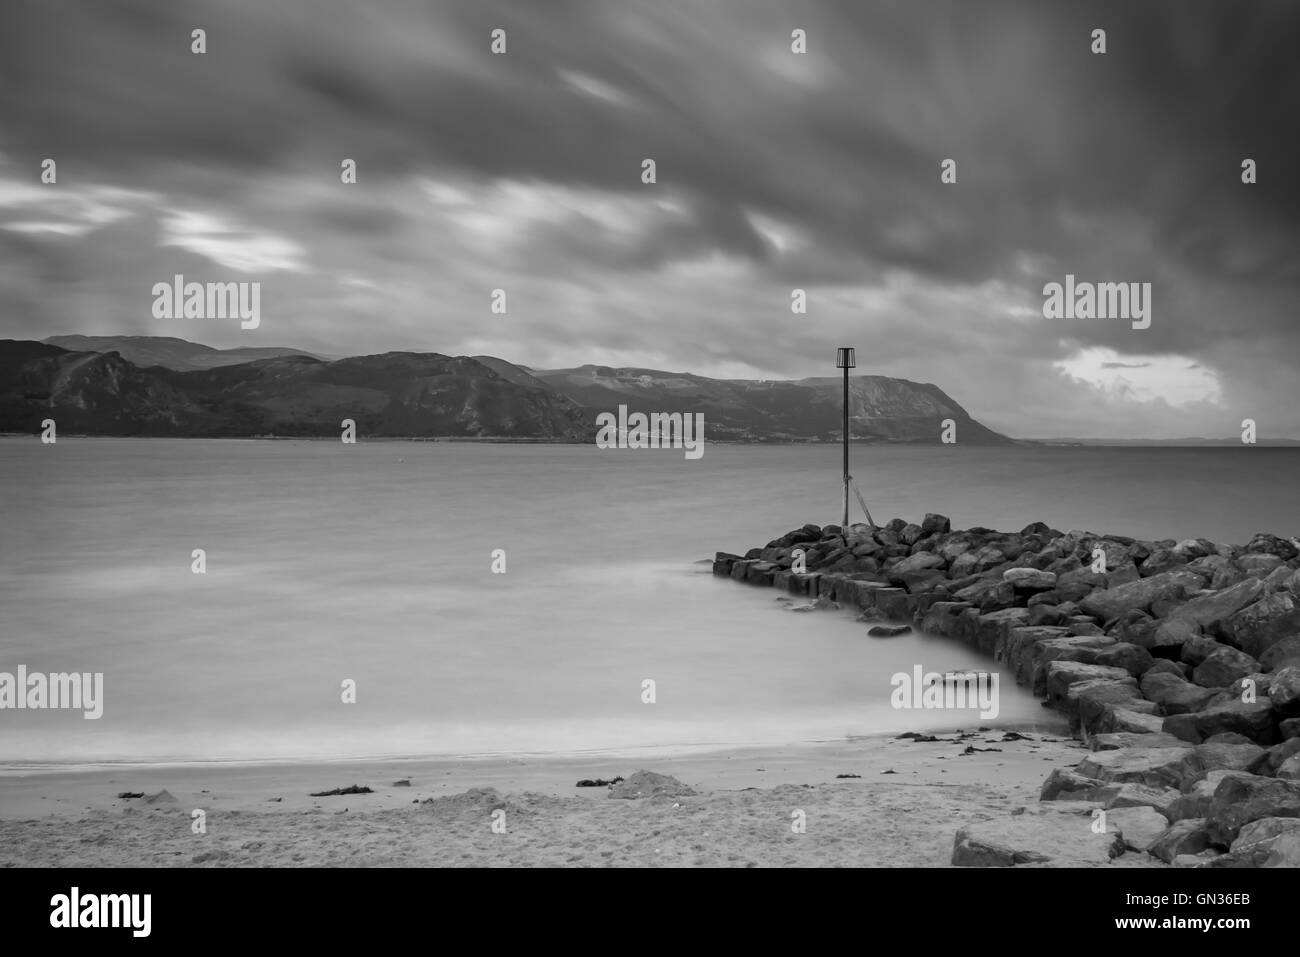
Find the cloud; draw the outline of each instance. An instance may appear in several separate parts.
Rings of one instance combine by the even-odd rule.
[[[652,3],[382,0],[362,6],[338,0],[200,0],[184,5],[77,3],[77,31],[49,4],[0,5],[0,36],[8,36],[0,104],[7,154],[0,162],[0,302],[6,335],[66,332],[165,334],[140,308],[141,291],[177,272],[230,269],[267,282],[267,316],[257,336],[334,355],[395,348],[495,354],[539,367],[599,361],[719,374],[793,378],[827,371],[837,345],[857,344],[861,370],[936,382],[988,425],[1015,434],[1213,434],[1249,414],[1266,434],[1300,437],[1300,329],[1291,318],[1300,284],[1300,180],[1287,174],[1298,146],[1293,114],[1300,84],[1285,37],[1300,29],[1300,11],[1287,2],[1252,2],[1248,14],[1209,0],[1074,4],[1065,0],[851,4],[819,0],[788,7],[733,0]],[[1043,320],[1041,288],[1069,273],[1086,280],[1151,282],[1153,325]],[[192,24],[208,29],[208,54],[189,53]],[[1105,21],[1110,51],[1090,53],[1091,28]],[[59,160],[59,184],[38,183],[43,158]],[[509,291],[507,316],[488,312],[491,289]],[[488,32],[507,29],[509,54],[492,56]],[[793,287],[808,290],[808,315],[789,312]],[[1257,160],[1259,183],[1240,183],[1241,158]],[[790,30],[807,30],[808,54],[790,53]],[[639,181],[643,158],[657,160],[658,184]],[[357,160],[357,184],[339,182],[342,159]],[[957,160],[957,184],[940,183],[943,159]]]

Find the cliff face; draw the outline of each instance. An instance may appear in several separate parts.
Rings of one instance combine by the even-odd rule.
[[[176,339],[130,338],[134,361],[118,351],[69,351],[48,342],[0,341],[0,430],[36,432],[42,418],[53,417],[62,431],[115,435],[224,436],[277,435],[338,436],[342,419],[354,419],[361,436],[488,436],[586,441],[594,437],[596,416],[627,404],[629,411],[703,413],[709,438],[760,441],[838,439],[841,427],[841,380],[833,377],[793,381],[725,380],[648,369],[593,366],[556,370],[531,370],[494,357],[450,357],[434,353],[397,352],[327,361],[290,350],[269,350],[277,355],[229,365],[230,354]],[[937,386],[878,376],[857,376],[850,379],[850,411],[855,439],[938,443],[944,419],[954,419],[961,444],[1003,443],[1012,441],[982,426]],[[119,344],[129,338],[61,337],[65,340]]]

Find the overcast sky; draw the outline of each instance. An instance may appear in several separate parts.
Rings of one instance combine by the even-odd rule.
[[[860,371],[937,383],[989,427],[1017,436],[1232,436],[1250,416],[1263,436],[1300,437],[1300,169],[1298,163],[1300,5],[1284,0],[1129,2],[634,0],[574,3],[545,0],[242,0],[150,2],[7,0],[0,6],[0,336],[29,339],[69,333],[177,336],[219,347],[284,344],[335,355],[407,350],[494,355],[529,366],[632,365],[726,377],[833,375],[835,346],[856,345]],[[253,331],[227,320],[155,320],[151,286],[178,273],[193,281],[261,281],[262,325]],[[1152,283],[1152,323],[1043,318],[1043,286],[1070,273],[1081,280]],[[790,314],[792,288],[808,290],[808,315]],[[507,315],[489,313],[490,290],[507,290]],[[58,184],[40,184],[41,160],[56,159]],[[357,160],[357,185],[340,183],[342,159]],[[1241,184],[1242,159],[1258,162],[1258,184]],[[190,53],[193,28],[207,30],[207,54]],[[506,30],[507,54],[489,52],[492,29]],[[641,183],[641,160],[656,159],[658,183]],[[940,163],[957,160],[957,184],[941,183]],[[1091,53],[1092,29],[1106,29],[1107,53]],[[793,29],[806,30],[807,54],[791,52]]]

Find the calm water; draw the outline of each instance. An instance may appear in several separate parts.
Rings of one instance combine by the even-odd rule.
[[[257,759],[562,750],[721,743],[780,743],[986,723],[971,713],[896,711],[889,706],[889,676],[918,664],[935,671],[988,665],[955,643],[920,637],[875,641],[847,615],[779,611],[774,592],[715,579],[697,561],[719,549],[744,551],[807,521],[834,521],[839,507],[839,453],[834,447],[708,447],[702,460],[686,461],[681,452],[507,445],[86,439],[64,437],[53,447],[29,438],[0,439],[0,671],[104,671],[106,710],[98,722],[67,712],[0,711],[0,762]],[[855,474],[878,521],[942,510],[958,524],[1017,529],[1032,520],[1142,536],[1245,541],[1255,530],[1300,533],[1295,494],[1300,451],[1289,449],[987,449],[947,448],[855,449]],[[1045,720],[1038,701],[1004,685],[998,724]],[[194,548],[207,551],[207,575],[189,571]],[[342,680],[357,682],[357,704],[340,703]],[[496,548],[506,550],[507,574],[489,571]],[[641,683],[657,682],[657,704],[641,703]]]

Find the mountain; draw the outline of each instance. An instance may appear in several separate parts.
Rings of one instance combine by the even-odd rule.
[[[614,411],[623,403],[633,412],[703,412],[708,434],[718,438],[752,440],[839,439],[842,433],[842,379],[830,377],[795,380],[717,380],[685,373],[673,373],[650,369],[585,365],[574,369],[527,370],[532,376],[590,410]],[[866,375],[850,377],[849,399],[852,434],[856,440],[939,443],[943,419],[954,420],[958,442],[965,444],[1005,444],[1014,441],[981,425],[937,386],[891,377]]]
[[[220,350],[204,345],[173,337],[127,336],[96,336],[67,335],[47,337],[42,342],[75,352],[117,352],[126,360],[139,367],[160,366],[179,371],[190,371],[244,363],[264,358],[274,358],[293,355],[312,355],[301,350],[279,347],[244,347]]]
[[[176,371],[156,365],[141,369],[115,352],[71,352],[43,343],[0,340],[0,431],[38,432],[41,419],[53,418],[62,432],[120,435],[222,437],[265,435],[338,436],[342,419],[353,418],[361,436],[492,436],[580,441],[595,435],[584,410],[551,390],[516,385],[474,360],[433,354],[391,353],[325,362],[305,355],[291,355],[198,371]]]
[[[627,405],[630,412],[703,413],[709,439],[746,441],[825,441],[841,437],[841,379],[719,380],[686,373],[589,365],[571,369],[532,369],[489,356],[462,357],[404,352],[326,360],[293,349],[219,350],[173,338],[69,336],[39,342],[0,340],[0,431],[37,432],[41,419],[54,418],[62,432],[119,435],[225,436],[279,435],[336,436],[343,418],[355,419],[359,435],[492,437],[592,441],[597,415]],[[850,378],[850,412],[855,440],[937,443],[946,418],[954,420],[959,443],[998,444],[1014,441],[982,426],[937,386],[880,376]],[[270,356],[232,362],[234,356],[271,352]]]

